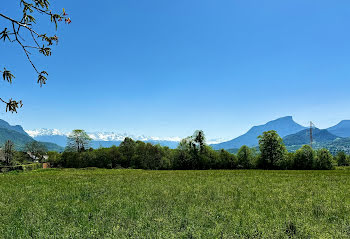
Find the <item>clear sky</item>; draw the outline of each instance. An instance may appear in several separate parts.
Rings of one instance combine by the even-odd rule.
[[[52,7],[60,11],[64,7],[72,19],[72,24],[60,26],[57,34],[60,40],[51,57],[34,57],[36,64],[49,72],[48,84],[42,88],[37,86],[35,73],[18,45],[0,43],[0,65],[12,70],[16,77],[13,86],[0,82],[0,96],[11,96],[24,101],[24,106],[17,115],[0,112],[0,117],[14,124],[22,124],[26,129],[45,128],[56,128],[64,130],[82,128],[88,131],[112,131],[155,136],[188,136],[196,129],[203,129],[209,138],[233,138],[245,132],[252,126],[283,116],[292,115],[297,122],[305,125],[311,120],[320,128],[331,126],[343,119],[350,119],[350,0],[331,1],[319,0],[243,0],[148,0],[144,1],[126,0],[103,0],[99,1],[85,0],[52,0]],[[18,15],[17,1],[2,1],[0,12],[10,15]],[[1,30],[6,21],[0,20]],[[43,24],[45,29],[51,25]]]

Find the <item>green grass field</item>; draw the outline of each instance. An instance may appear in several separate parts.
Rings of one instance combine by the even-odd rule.
[[[54,169],[28,172],[0,174],[0,238],[159,238],[343,238],[350,238],[350,170],[342,169],[326,171],[262,171],[258,170],[206,171],[155,171],[133,170],[97,170]]]

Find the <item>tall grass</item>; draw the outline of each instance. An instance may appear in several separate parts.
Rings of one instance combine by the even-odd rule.
[[[53,169],[19,173],[0,174],[0,237],[5,238],[155,238],[327,238],[350,238],[350,170],[316,171],[277,171],[245,170],[223,171],[218,170],[198,171],[155,171],[133,170],[83,170],[71,169],[57,170]]]

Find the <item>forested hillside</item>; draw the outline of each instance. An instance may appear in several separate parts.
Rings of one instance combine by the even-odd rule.
[[[26,145],[31,142],[36,141],[26,133],[21,126],[17,125],[18,126],[13,126],[9,125],[6,121],[0,120],[0,147],[5,144],[6,141],[9,140],[14,143],[15,149],[21,151],[25,150]],[[53,143],[45,142],[39,142],[42,144],[50,151],[56,151],[61,152],[65,149],[64,148]]]

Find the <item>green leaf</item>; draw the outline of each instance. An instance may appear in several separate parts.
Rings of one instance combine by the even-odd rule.
[[[43,75],[47,75],[49,74],[45,71],[43,71],[39,74],[37,83],[41,85],[39,86],[42,87],[42,85],[46,84],[46,82],[47,78]]]
[[[9,82],[10,84],[12,83],[12,79],[15,78],[13,74],[11,74],[11,72],[7,70],[5,69],[7,68],[4,68],[3,75],[3,80],[5,80]]]

